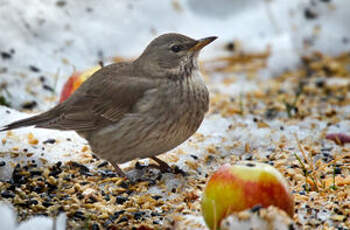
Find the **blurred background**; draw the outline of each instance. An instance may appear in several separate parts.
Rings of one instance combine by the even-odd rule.
[[[55,103],[64,83],[74,71],[83,71],[97,65],[100,60],[107,64],[115,58],[119,60],[136,58],[153,38],[163,33],[170,32],[182,33],[195,38],[199,38],[211,35],[219,36],[219,39],[202,53],[201,60],[230,55],[234,52],[248,53],[269,52],[266,68],[262,76],[273,76],[300,63],[300,56],[315,51],[320,51],[326,54],[335,55],[350,49],[348,21],[350,17],[348,13],[350,2],[345,0],[296,0],[292,1],[278,0],[171,0],[167,1],[133,0],[129,1],[113,0],[98,1],[94,0],[69,1],[63,0],[35,0],[29,1],[11,0],[0,0],[0,26],[1,30],[0,43],[0,93],[2,104],[8,104],[17,109],[33,109],[37,111],[49,108]]]

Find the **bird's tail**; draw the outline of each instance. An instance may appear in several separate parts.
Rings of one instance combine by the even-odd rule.
[[[41,114],[39,115],[38,115],[24,119],[16,121],[7,125],[0,127],[0,132],[9,130],[16,129],[21,127],[25,127],[39,124],[48,120],[48,117],[46,116],[42,116]]]

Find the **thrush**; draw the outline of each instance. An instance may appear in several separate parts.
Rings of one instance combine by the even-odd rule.
[[[151,41],[142,54],[133,62],[116,63],[103,67],[82,84],[67,100],[44,113],[25,119],[16,121],[1,128],[0,131],[10,130],[26,126],[33,126],[41,128],[64,130],[73,130],[88,141],[92,151],[98,156],[107,160],[113,165],[120,176],[125,176],[124,172],[117,165],[138,158],[150,158],[157,162],[162,170],[167,171],[170,167],[167,163],[155,157],[178,146],[194,134],[201,124],[209,106],[209,93],[200,73],[197,59],[201,49],[216,39],[215,36],[197,40],[177,33],[168,33],[160,36]]]

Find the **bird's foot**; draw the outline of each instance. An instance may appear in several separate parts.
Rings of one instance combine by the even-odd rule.
[[[151,157],[151,159],[158,163],[158,167],[157,165],[149,165],[149,166],[157,168],[163,173],[169,173],[178,174],[182,174],[184,176],[187,174],[181,169],[177,166],[174,167],[174,168],[170,166],[165,162],[154,156],[155,157]]]
[[[115,169],[118,175],[119,176],[125,179],[125,182],[127,186],[132,185],[134,185],[139,182],[144,181],[146,181],[141,178],[133,177],[124,173],[116,163],[112,162],[111,163]],[[136,164],[136,169],[141,169],[148,166],[139,165],[141,164]]]
[[[116,163],[112,162],[111,163],[115,169],[118,175],[119,176],[126,179],[127,180],[131,183],[134,183],[135,181],[124,173]]]
[[[158,163],[158,170],[159,168],[161,172],[164,173],[168,172],[171,173],[173,172],[173,168],[171,167],[165,162],[154,156],[155,157],[151,157],[151,159]]]

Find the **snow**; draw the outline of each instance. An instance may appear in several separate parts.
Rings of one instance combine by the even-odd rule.
[[[15,50],[12,61],[4,61],[2,66],[7,68],[8,72],[1,75],[17,77],[6,77],[9,93],[16,96],[11,99],[13,107],[20,108],[21,102],[33,99],[38,100],[36,93],[40,86],[37,81],[38,75],[48,76],[47,83],[59,92],[63,83],[74,69],[83,70],[97,64],[99,59],[108,62],[112,56],[136,57],[154,36],[167,32],[179,32],[197,38],[213,35],[219,36],[219,40],[212,45],[202,54],[204,58],[225,54],[223,47],[227,41],[240,40],[244,51],[260,51],[266,49],[267,44],[272,47],[272,55],[269,61],[269,73],[295,66],[298,62],[298,54],[313,50],[320,50],[331,54],[335,54],[349,48],[350,42],[339,45],[328,45],[341,39],[346,39],[347,27],[346,23],[348,2],[339,0],[329,3],[317,2],[315,9],[320,16],[316,19],[305,20],[303,8],[307,1],[300,0],[286,2],[282,0],[267,1],[251,0],[247,1],[243,0],[220,0],[213,2],[209,0],[202,1],[198,0],[160,1],[155,4],[151,0],[135,1],[118,1],[108,0],[100,4],[97,0],[67,2],[60,7],[52,1],[46,0],[35,0],[25,3],[18,1],[3,1],[0,7],[0,27],[4,32],[0,39],[1,51]],[[304,40],[311,36],[314,26],[322,24],[322,28],[317,36],[312,37],[316,46],[304,50]],[[40,97],[38,109],[43,110],[53,105]],[[20,91],[26,91],[23,83],[30,82],[32,93],[16,93]],[[28,65],[34,65],[42,71],[36,74],[29,71]],[[47,98],[53,95],[44,91],[43,95]]]
[[[14,131],[15,135],[10,135],[5,132],[0,134],[0,139],[6,136],[6,143],[3,143],[0,148],[0,152],[3,154],[1,159],[7,162],[6,166],[0,168],[0,180],[9,180],[12,174],[13,169],[12,165],[16,165],[16,163],[30,160],[34,160],[38,163],[38,167],[43,166],[40,159],[43,158],[49,162],[55,162],[60,161],[64,162],[70,160],[79,159],[81,156],[81,150],[85,144],[87,144],[86,140],[82,139],[74,131],[58,132],[56,130],[34,129],[31,127],[24,128]],[[0,126],[9,122],[27,117],[24,113],[20,113],[14,110],[2,106],[0,110],[0,117],[1,117],[6,119],[0,121]],[[29,157],[25,155],[20,155],[16,158],[11,157],[11,153],[14,152],[12,148],[27,149],[27,153],[33,153],[33,156]],[[28,143],[28,133],[32,133],[37,140],[44,146],[40,148],[34,145]],[[55,139],[56,141],[54,145],[50,144],[44,144],[43,142],[49,139]],[[67,141],[68,138],[72,141]],[[11,112],[9,114],[5,111]]]
[[[243,230],[258,229],[264,230],[273,229],[287,230],[288,229],[298,229],[298,227],[294,225],[291,225],[292,221],[285,213],[281,213],[278,209],[272,207],[268,207],[270,208],[263,210],[269,214],[265,214],[264,218],[256,214],[246,213],[248,217],[240,219],[240,218],[234,215],[228,216],[221,222],[220,229],[227,230],[232,230],[239,229]],[[268,215],[268,217],[265,216]]]
[[[313,51],[320,51],[327,54],[336,55],[350,49],[349,34],[349,28],[346,22],[349,16],[348,11],[350,5],[350,1],[335,0],[337,1],[328,1],[331,3],[323,3],[326,1],[300,1],[300,2],[295,9],[302,13],[305,8],[309,9],[317,15],[315,19],[308,20],[304,17],[304,14],[297,13],[291,26],[295,29],[295,33],[291,33],[291,36],[294,41],[294,46],[303,54],[309,53]],[[305,41],[312,43],[310,47],[305,46]]]
[[[16,224],[16,217],[14,211],[11,207],[5,204],[0,204],[0,221],[2,225],[1,226],[2,229],[11,230],[50,230],[54,229],[59,230],[64,230],[65,228],[66,217],[64,213],[60,214],[55,221],[52,218],[46,217],[40,217],[42,216],[32,218],[20,224]]]
[[[330,2],[298,0],[291,1],[279,0],[260,1],[256,0],[188,0],[156,1],[152,0],[122,1],[107,0],[103,1],[93,0],[67,1],[65,5],[59,7],[55,1],[43,0],[22,1],[18,0],[3,0],[0,4],[0,26],[2,33],[0,37],[0,51],[7,52],[15,51],[10,60],[3,60],[0,64],[0,84],[7,83],[7,91],[0,89],[0,93],[10,99],[12,107],[19,110],[24,102],[34,100],[38,102],[35,112],[43,111],[53,106],[57,101],[57,97],[65,81],[74,70],[83,70],[98,64],[99,59],[109,63],[113,56],[135,58],[154,37],[165,32],[179,32],[195,38],[216,35],[220,38],[202,52],[201,60],[228,54],[224,47],[230,41],[240,41],[243,51],[250,52],[263,51],[270,45],[272,54],[268,60],[268,66],[260,75],[262,79],[270,77],[287,69],[295,67],[299,62],[300,55],[317,50],[333,55],[350,49],[348,22],[350,18],[348,12],[350,1],[334,0]],[[10,136],[5,133],[0,133],[0,140],[7,135],[7,145],[0,145],[0,152],[10,152],[15,147],[22,149],[27,148],[29,153],[35,153],[30,159],[38,160],[42,157],[51,162],[64,161],[79,158],[80,150],[88,143],[73,132],[61,132],[53,130],[35,129],[29,127],[13,131],[16,135]],[[204,121],[198,132],[209,137],[204,144],[220,143],[223,137],[229,138],[231,144],[237,141],[247,141],[253,149],[259,148],[266,149],[270,143],[281,138],[281,133],[257,128],[251,117],[233,117],[234,123],[245,123],[246,127],[229,131],[225,130],[233,122],[219,115],[212,115]],[[234,96],[257,89],[259,86],[242,77],[228,87],[213,81],[209,88]],[[0,106],[0,126],[30,115]],[[287,126],[283,135],[290,136],[297,132],[300,139],[306,138],[310,133],[306,130],[312,121],[306,120],[304,125]],[[7,225],[6,229],[14,229],[14,213],[4,206],[0,206],[0,210],[3,226]],[[28,143],[28,133],[32,133],[38,139],[40,144],[49,137],[57,140],[58,144],[53,145],[45,144],[44,156],[42,150]],[[39,222],[43,230],[52,225],[52,221],[46,218],[35,218],[15,229],[29,229],[29,225],[36,228]],[[8,180],[13,168],[8,164],[0,169],[0,180]],[[316,2],[312,9],[318,16],[313,19],[306,19],[304,9],[310,6],[311,2]],[[195,148],[186,142],[178,148],[196,154],[201,154],[201,149]],[[45,83],[53,88],[55,92],[43,91],[39,76],[45,76]],[[12,159],[8,153],[1,160],[16,163],[28,158],[22,157]],[[268,124],[277,131],[281,124],[277,121]],[[29,69],[31,65],[38,67],[41,72],[34,72]],[[336,126],[329,129],[335,132],[350,130],[339,130]],[[335,80],[334,84],[342,84],[345,79]],[[326,124],[318,122],[321,131]],[[236,153],[244,151],[240,145]],[[184,161],[185,156],[181,155],[180,163]],[[347,121],[342,127],[350,127]],[[311,41],[311,46],[304,45]],[[171,180],[175,185],[177,180]]]

